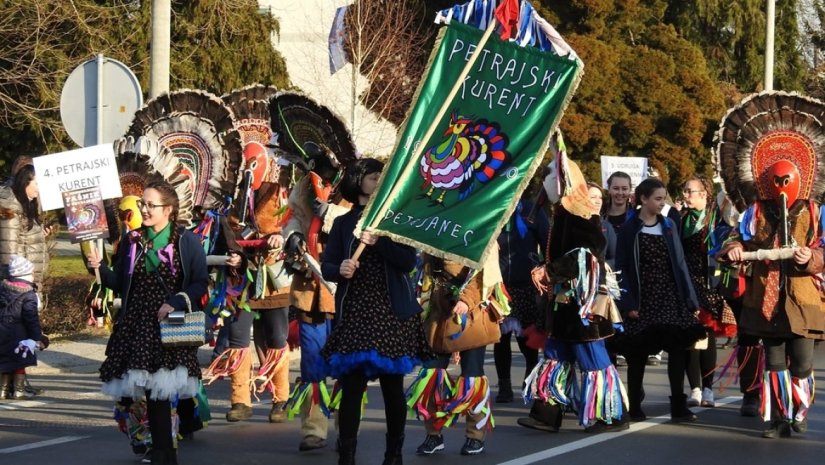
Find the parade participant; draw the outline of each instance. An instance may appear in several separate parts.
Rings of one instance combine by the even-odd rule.
[[[33,396],[27,389],[25,368],[37,365],[36,349],[42,350],[48,346],[49,340],[42,332],[38,314],[38,303],[33,282],[33,263],[22,257],[12,254],[8,267],[8,277],[0,283],[0,400],[13,399],[18,400],[27,399]]]
[[[481,271],[477,272],[454,261],[424,254],[424,284],[421,290],[430,296],[425,308],[426,316],[424,324],[429,343],[436,357],[424,363],[416,379],[407,390],[407,403],[420,418],[424,418],[426,437],[416,450],[418,455],[429,455],[445,449],[442,428],[455,424],[460,416],[466,416],[465,441],[460,450],[461,455],[476,455],[484,452],[486,431],[494,426],[489,384],[483,368],[486,346],[501,339],[498,321],[502,316],[497,310],[502,304],[494,304],[495,286],[501,282],[498,256],[494,253],[488,257]],[[459,378],[454,382],[447,372],[451,357],[458,359],[461,369]],[[465,324],[471,318],[474,322],[472,332],[465,330]],[[450,338],[457,333],[460,337]]]
[[[739,325],[743,333],[762,338],[765,351],[765,369],[762,385],[762,419],[770,424],[763,434],[765,438],[788,437],[792,432],[803,433],[807,430],[807,414],[815,396],[813,371],[814,341],[825,339],[825,315],[822,311],[823,233],[823,213],[821,204],[825,166],[822,162],[824,132],[819,117],[825,109],[824,102],[790,93],[767,91],[746,98],[722,119],[716,141],[717,170],[725,182],[726,190],[740,211],[745,211],[738,231],[722,249],[718,257],[737,263],[749,259],[750,275],[745,277],[746,282]],[[746,253],[759,250],[756,259]]]
[[[606,242],[604,253],[605,262],[612,268],[614,265],[617,238],[615,229],[610,222],[600,217],[601,230]],[[604,195],[603,189],[596,182],[587,182],[588,192],[589,197],[594,214],[599,215],[603,207]]]
[[[511,379],[511,368],[512,360],[511,339],[514,334],[520,351],[525,359],[525,370],[523,382],[538,362],[538,349],[527,346],[527,337],[523,331],[531,327],[543,326],[543,315],[537,303],[537,291],[531,280],[530,270],[539,263],[542,249],[546,244],[549,231],[549,222],[545,211],[526,199],[529,195],[524,193],[509,221],[498,236],[499,257],[502,276],[510,298],[511,314],[503,320],[501,327],[501,340],[494,344],[494,357],[499,386],[496,403],[511,403],[514,397]]]
[[[603,219],[607,221],[613,226],[614,230],[618,232],[628,218],[628,214],[633,211],[633,206],[631,202],[632,194],[632,181],[630,175],[621,171],[616,171],[609,176],[606,183],[608,191],[608,200],[607,204],[603,206],[601,214]]]
[[[588,432],[595,433],[628,429],[625,413],[627,404],[626,395],[618,373],[608,355],[604,340],[612,336],[619,321],[608,284],[608,270],[605,266],[604,255],[606,241],[601,232],[601,220],[590,200],[590,193],[578,166],[567,158],[560,134],[554,135],[555,156],[543,185],[548,197],[554,205],[553,224],[544,265],[533,270],[534,280],[540,293],[548,295],[549,307],[547,312],[549,335],[544,346],[544,359],[529,376],[524,393],[525,402],[533,401],[529,416],[518,420],[518,425],[549,432],[559,432],[566,406],[579,412],[579,423]],[[576,386],[576,363],[582,372],[582,386]]]
[[[200,371],[196,347],[169,347],[161,344],[159,322],[173,311],[198,311],[201,299],[205,293],[208,279],[204,251],[196,236],[175,224],[179,207],[177,195],[170,184],[161,181],[148,183],[139,203],[143,217],[143,227],[125,237],[113,261],[113,269],[101,264],[101,253],[93,248],[88,259],[89,268],[99,268],[103,285],[121,294],[123,303],[106,351],[107,357],[100,369],[103,391],[118,400],[124,397],[139,400],[145,397],[152,440],[151,463],[176,464],[176,432],[173,409],[181,397],[193,398],[199,390]],[[182,417],[190,417],[191,413],[179,412]]]
[[[683,187],[684,206],[681,224],[681,238],[686,262],[700,306],[699,319],[707,328],[708,337],[707,348],[690,350],[687,368],[687,376],[691,391],[687,402],[688,406],[715,407],[713,385],[716,369],[716,335],[733,336],[736,330],[734,315],[730,307],[719,293],[712,287],[710,278],[715,273],[716,267],[709,255],[716,254],[730,231],[730,227],[722,221],[721,214],[714,201],[712,184],[704,177],[694,176],[686,181]]]
[[[688,348],[706,336],[706,331],[694,315],[699,306],[684,259],[684,254],[675,223],[661,214],[665,201],[666,191],[662,182],[654,178],[647,178],[636,188],[635,199],[640,208],[639,213],[618,232],[616,267],[622,278],[622,297],[617,303],[623,314],[625,329],[619,346],[627,361],[629,416],[633,421],[643,421],[646,417],[641,408],[643,393],[643,380],[647,356],[662,350],[668,352],[668,375],[671,393],[670,402],[671,421],[695,421],[696,417],[686,406],[687,399],[683,389]]]
[[[355,206],[352,210],[334,221],[321,266],[324,278],[337,283],[335,324],[322,353],[327,364],[326,370],[341,383],[342,396],[338,412],[339,432],[338,444],[339,464],[354,464],[363,397],[368,381],[376,378],[380,381],[385,410],[387,427],[384,465],[401,465],[407,409],[402,378],[430,355],[419,314],[421,309],[415,297],[415,286],[409,274],[416,266],[416,251],[412,248],[363,231],[359,240],[368,245],[357,260],[350,258],[360,242],[352,234],[370,196],[376,188],[383,164],[375,159],[360,159],[348,168],[340,186],[341,195]]]
[[[287,407],[289,417],[300,411],[303,437],[298,450],[305,451],[326,447],[329,407],[324,400],[329,397],[326,393],[326,377],[330,374],[318,369],[324,366],[321,353],[331,329],[331,322],[335,312],[335,303],[332,295],[311,267],[307,260],[316,260],[326,243],[329,229],[335,217],[339,216],[347,210],[324,200],[319,192],[331,189],[333,182],[339,177],[340,167],[337,156],[314,142],[306,142],[303,148],[309,157],[310,172],[295,185],[289,197],[290,219],[282,232],[288,265],[294,269],[290,291],[290,305],[296,309],[299,328],[301,356],[301,380],[290,395]]]
[[[237,271],[219,270],[219,281],[229,280],[241,290],[240,296],[227,296],[227,287],[220,283],[213,292],[214,299],[220,302],[235,301],[223,308],[232,314],[223,317],[229,332],[229,345],[213,362],[204,374],[207,384],[221,377],[231,377],[230,409],[225,416],[228,422],[248,420],[252,415],[251,396],[269,390],[272,395],[272,404],[269,415],[269,421],[276,424],[286,419],[285,407],[289,394],[289,352],[287,345],[289,293],[289,282],[278,258],[283,242],[280,225],[287,200],[290,170],[280,170],[279,162],[268,151],[273,132],[269,125],[269,98],[276,93],[275,89],[257,85],[235,91],[223,97],[237,118],[236,125],[244,145],[244,161],[240,191],[235,202],[237,216],[228,221],[222,221],[221,236],[215,254],[228,253],[226,267]],[[250,338],[253,328],[262,344],[260,367],[253,377]],[[237,245],[237,239],[265,239],[268,247],[243,249]]]

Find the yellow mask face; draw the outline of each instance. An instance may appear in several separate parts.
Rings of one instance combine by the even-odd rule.
[[[135,230],[141,226],[143,219],[139,208],[137,202],[141,198],[137,196],[124,196],[121,200],[118,206],[118,215],[121,223],[127,231]]]

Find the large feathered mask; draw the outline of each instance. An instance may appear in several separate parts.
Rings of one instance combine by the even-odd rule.
[[[794,93],[775,91],[767,91],[746,97],[740,104],[729,111],[722,120],[714,141],[716,170],[723,180],[727,192],[739,211],[745,211],[749,205],[758,200],[767,201],[777,201],[784,196],[789,206],[799,199],[823,203],[825,190],[825,163],[820,162],[825,152],[825,105],[821,101]]]

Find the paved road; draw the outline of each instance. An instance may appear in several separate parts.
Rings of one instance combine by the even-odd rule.
[[[494,406],[497,428],[488,437],[486,451],[478,457],[466,458],[457,455],[463,439],[463,424],[445,432],[447,450],[433,457],[416,457],[413,450],[424,437],[422,423],[414,419],[408,421],[404,460],[407,465],[430,465],[456,459],[479,465],[497,464],[520,465],[539,463],[645,464],[718,464],[775,465],[779,463],[821,464],[825,441],[825,407],[816,404],[811,412],[809,433],[788,439],[768,440],[759,437],[763,424],[757,419],[739,417],[738,390],[729,390],[719,396],[722,404],[713,409],[697,409],[700,421],[689,425],[670,425],[668,419],[666,368],[662,366],[649,368],[646,381],[648,421],[635,424],[627,432],[589,436],[576,425],[573,416],[568,417],[560,434],[548,434],[518,427],[515,420],[526,413],[526,407],[517,403]],[[58,369],[45,369],[33,378],[35,384],[48,390],[34,401],[0,404],[0,462],[5,465],[58,464],[74,465],[138,463],[129,450],[125,436],[117,431],[111,418],[111,402],[98,392],[99,382],[89,368],[83,373],[69,373]],[[297,423],[269,424],[266,420],[268,405],[264,402],[254,405],[255,415],[251,421],[229,424],[222,419],[228,405],[228,382],[222,380],[208,388],[214,419],[205,431],[197,433],[194,440],[181,442],[179,457],[180,464],[335,464],[337,459],[333,447],[310,453],[299,453],[296,448],[301,437]],[[359,439],[358,464],[381,464],[384,447],[384,419],[379,387],[372,385]],[[825,372],[825,355],[822,347],[817,347],[817,367],[820,373]],[[524,366],[517,362],[513,366],[514,379],[519,379]],[[490,350],[487,371],[495,382]],[[95,357],[87,357],[85,368],[91,367]],[[820,375],[817,381],[825,387],[825,379]],[[722,350],[720,361],[730,352]]]

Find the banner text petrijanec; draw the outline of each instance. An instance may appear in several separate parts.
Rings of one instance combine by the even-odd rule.
[[[388,209],[384,217],[383,221],[389,221],[396,225],[409,225],[414,228],[427,232],[434,233],[436,237],[444,235],[448,235],[454,238],[462,238],[465,247],[469,246],[472,236],[476,233],[471,229],[465,229],[463,225],[457,223],[445,218],[440,218],[436,216],[421,218],[417,218],[410,215]]]

